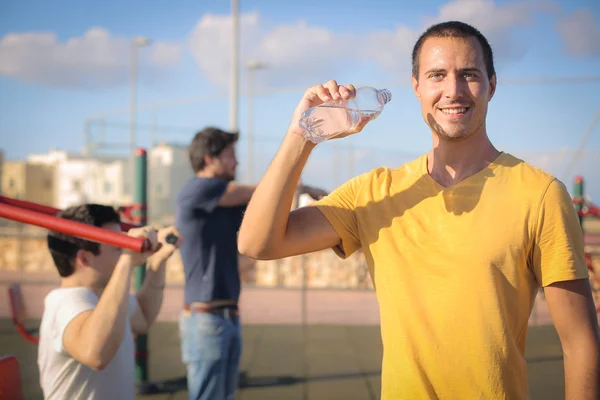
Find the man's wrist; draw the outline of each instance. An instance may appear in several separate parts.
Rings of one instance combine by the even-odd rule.
[[[167,261],[171,256],[175,250],[168,249],[164,247],[157,252],[151,256],[147,260],[147,267],[152,270],[156,271],[165,265]]]
[[[119,266],[127,267],[132,268],[136,266],[137,264],[134,259],[134,255],[128,252],[126,252],[121,255],[117,264]]]
[[[299,128],[289,128],[286,135],[287,136],[297,144],[303,147],[303,150],[306,149],[310,151],[316,147],[316,144],[307,139],[303,134],[302,130]]]

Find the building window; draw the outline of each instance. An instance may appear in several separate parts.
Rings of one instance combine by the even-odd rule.
[[[76,192],[77,191],[81,190],[81,182],[78,180],[73,180],[72,182],[73,188]]]
[[[15,181],[12,177],[9,181],[8,186],[9,189],[13,189],[15,186]]]
[[[104,190],[105,194],[107,194],[111,193],[112,186],[111,183],[106,181],[104,184]]]

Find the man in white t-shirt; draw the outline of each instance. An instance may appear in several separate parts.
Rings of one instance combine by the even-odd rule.
[[[45,299],[38,352],[38,364],[40,372],[40,383],[45,399],[135,399],[134,358],[134,344],[133,333],[145,333],[154,321],[161,307],[165,277],[165,262],[179,246],[182,238],[175,244],[166,243],[166,236],[171,233],[178,234],[173,226],[157,231],[149,227],[132,229],[127,233],[131,236],[148,238],[152,244],[152,251],[145,253],[138,253],[112,246],[93,242],[56,232],[48,233],[48,246],[61,278],[61,286],[49,293]],[[121,233],[119,214],[111,207],[93,204],[85,204],[68,208],[57,215],[62,218],[92,225]],[[130,294],[132,272],[134,266],[146,263],[146,276],[142,287],[135,296]]]

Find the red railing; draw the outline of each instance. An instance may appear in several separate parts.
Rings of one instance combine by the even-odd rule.
[[[0,196],[0,204],[5,204],[15,206],[24,209],[38,212],[49,215],[56,216],[55,215],[62,210],[56,208],[27,201],[15,199],[3,196]],[[137,227],[136,225],[129,224],[121,221],[121,229],[125,232],[129,231],[129,229]],[[123,209],[128,209],[128,207],[123,207]]]

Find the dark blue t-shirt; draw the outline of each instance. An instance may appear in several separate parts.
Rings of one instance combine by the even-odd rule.
[[[228,183],[220,178],[206,178],[194,177],[186,183],[177,198],[176,225],[183,238],[183,243],[180,249],[185,275],[185,303],[208,302],[215,300],[231,300],[238,301],[240,293],[240,280],[238,266],[237,236],[246,206],[232,207],[217,207],[218,202],[225,191]]]

